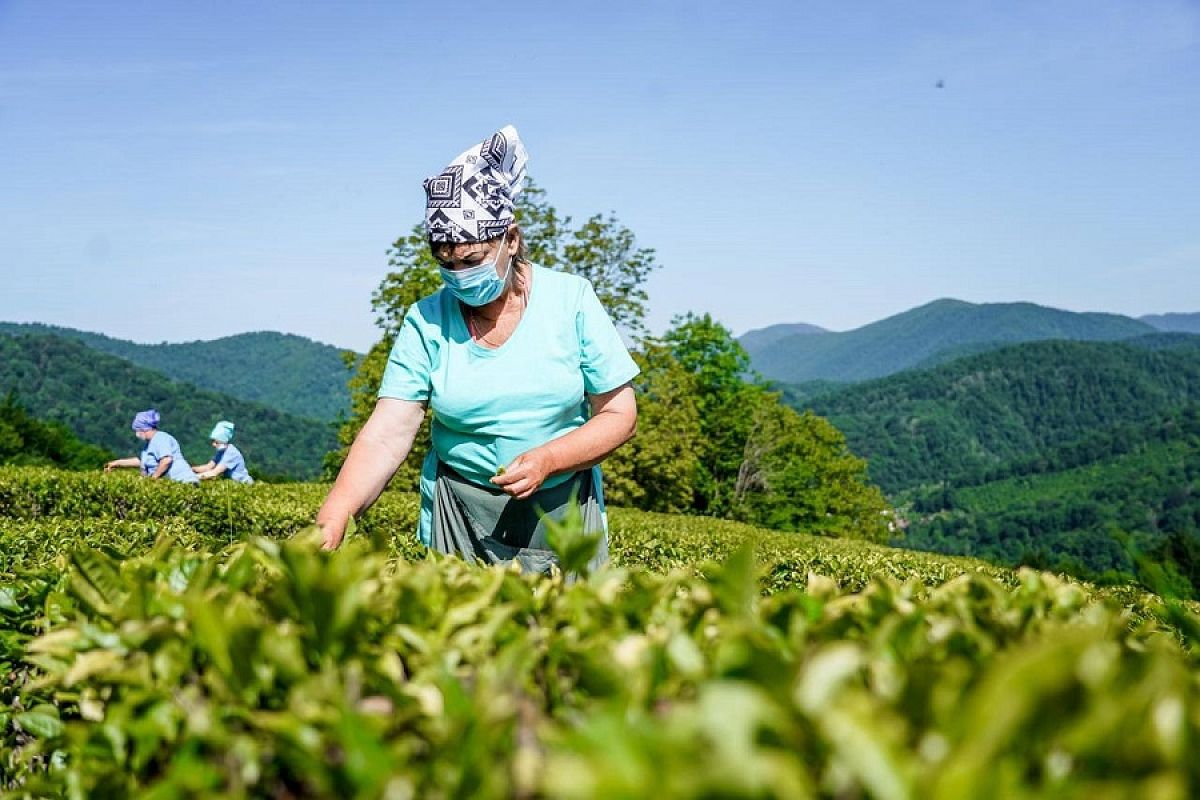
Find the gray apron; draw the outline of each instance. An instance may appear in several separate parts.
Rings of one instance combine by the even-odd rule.
[[[434,490],[431,541],[432,547],[438,552],[457,555],[469,562],[480,562],[486,565],[519,562],[523,571],[547,574],[559,562],[546,541],[547,528],[543,516],[558,522],[563,520],[573,499],[579,505],[585,532],[602,532],[596,556],[589,565],[593,571],[608,561],[608,540],[600,490],[593,478],[593,469],[582,470],[560,485],[542,489],[527,499],[512,498],[499,489],[482,487],[466,479],[439,460]]]

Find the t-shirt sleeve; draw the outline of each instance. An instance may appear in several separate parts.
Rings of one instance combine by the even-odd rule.
[[[616,389],[637,375],[640,370],[633,360],[607,312],[601,304],[590,282],[585,283],[576,317],[576,326],[580,346],[581,366],[586,394],[599,394]]]
[[[172,442],[171,437],[166,433],[158,432],[150,441],[146,449],[148,455],[152,457],[153,461],[156,463],[164,458],[172,455]]]
[[[390,352],[377,397],[423,402],[429,400],[431,383],[432,358],[416,314],[410,309],[403,321],[395,342]]]

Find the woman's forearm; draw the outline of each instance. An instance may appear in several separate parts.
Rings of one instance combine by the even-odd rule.
[[[492,478],[491,482],[513,497],[524,500],[537,492],[547,478],[556,474],[579,471],[597,464],[634,435],[636,428],[637,409],[632,385],[628,384],[606,393],[589,397],[593,415],[580,428],[522,454]]]
[[[396,470],[409,453],[424,414],[423,406],[419,403],[385,399],[380,402],[356,438],[330,492],[317,515],[317,525],[335,523],[342,526],[349,517],[360,514],[377,499]]]
[[[141,465],[140,459],[136,457],[130,457],[122,459],[117,459],[110,461],[105,465],[106,469],[121,468],[139,468]]]
[[[551,474],[577,471],[588,468],[601,462],[620,446],[631,439],[636,430],[636,412],[609,410],[595,413],[583,426],[543,445],[540,449],[544,450],[549,459]]]
[[[161,478],[169,469],[173,460],[172,456],[164,456],[158,463],[154,472],[151,477],[155,479]]]

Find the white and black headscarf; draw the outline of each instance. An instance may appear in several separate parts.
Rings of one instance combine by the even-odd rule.
[[[438,175],[425,179],[424,186],[427,197],[426,228],[431,241],[437,243],[480,242],[492,239],[505,233],[513,220],[515,199],[523,187],[528,156],[515,128],[509,125],[460,155]]]

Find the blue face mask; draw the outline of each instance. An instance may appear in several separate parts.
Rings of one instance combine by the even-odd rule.
[[[500,254],[495,260],[459,270],[451,270],[445,267],[439,268],[444,283],[454,296],[467,305],[477,307],[485,305],[497,299],[504,290],[511,268],[511,258],[506,268],[504,277],[500,277],[497,270]],[[501,253],[505,242],[502,238],[500,249]]]

